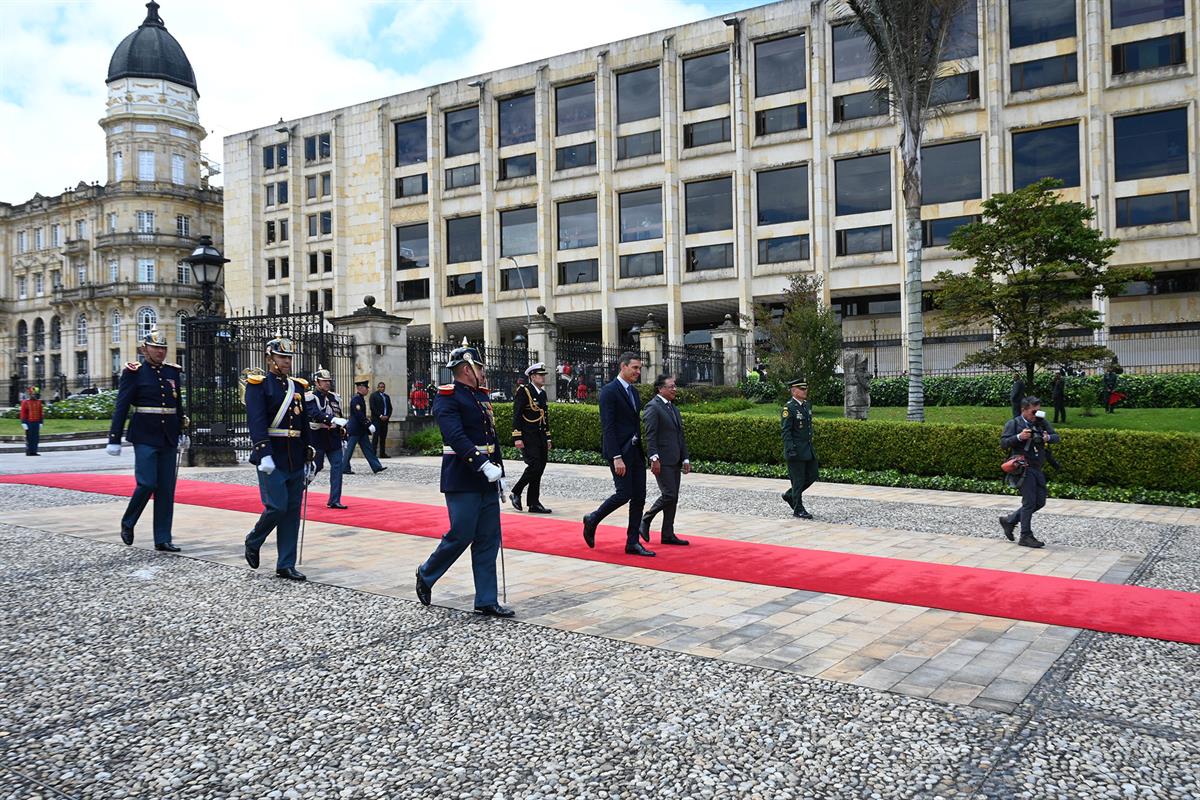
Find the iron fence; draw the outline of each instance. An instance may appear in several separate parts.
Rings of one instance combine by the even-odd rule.
[[[664,342],[662,346],[662,364],[659,370],[662,374],[674,374],[678,386],[685,386],[695,384],[714,384],[719,378],[723,379],[723,359],[720,353],[707,344],[688,345],[684,344],[673,344]]]
[[[486,379],[494,399],[502,401],[511,400],[518,382],[524,379],[524,370],[538,359],[537,353],[522,346],[497,346],[489,347],[477,342],[471,342],[479,351],[486,368]],[[428,388],[449,383],[453,380],[451,370],[446,367],[451,353],[462,343],[410,337],[407,341],[407,373],[409,386],[413,387],[418,380]]]
[[[554,366],[559,400],[575,402],[595,397],[602,385],[616,378],[620,370],[620,356],[629,349],[617,346],[606,346],[597,342],[566,339],[558,339],[556,343],[557,362]],[[644,364],[649,362],[649,354],[642,352],[641,356]]]
[[[513,398],[517,385],[525,380],[524,371],[539,358],[537,352],[529,350],[523,345],[481,347],[480,350],[486,369],[486,379],[494,400],[507,401]]]
[[[448,341],[441,341],[418,337],[408,337],[407,342],[407,361],[406,368],[408,385],[411,390],[419,380],[429,391],[441,384],[449,383],[452,378],[449,370],[445,366],[451,352],[459,345]]]

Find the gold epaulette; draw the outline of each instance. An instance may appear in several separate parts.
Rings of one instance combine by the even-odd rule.
[[[265,374],[249,374],[246,378],[246,382],[250,384],[257,385],[262,383],[266,377]]]
[[[182,370],[182,366],[178,364],[169,362],[164,362],[164,366],[166,366],[181,370]]]
[[[293,380],[298,384],[305,389],[309,388],[309,383],[305,379],[294,377]]]
[[[141,363],[139,362],[127,362],[125,365],[125,369],[132,371],[136,371],[140,369]]]
[[[443,385],[438,387],[438,393],[442,395],[452,395],[454,392],[454,384],[449,384],[447,385]]]

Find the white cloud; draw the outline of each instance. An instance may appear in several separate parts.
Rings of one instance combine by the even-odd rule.
[[[264,125],[282,117],[289,119],[660,29],[708,16],[703,4],[672,0],[406,0],[402,2],[302,0],[269,3],[240,0],[162,0],[161,17],[191,59],[199,88],[201,121],[210,132],[203,151],[219,163],[223,136]],[[103,113],[107,64],[116,45],[141,22],[146,11],[136,0],[49,3],[6,0],[0,3],[0,29],[5,32],[0,61],[0,201],[23,202],[35,193],[54,194],[81,181],[104,181],[104,141],[97,121]],[[417,53],[427,60],[401,73],[390,67]],[[466,52],[445,52],[447,41],[469,41]]]

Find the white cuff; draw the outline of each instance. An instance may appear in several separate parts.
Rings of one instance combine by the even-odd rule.
[[[650,456],[650,460],[651,462],[655,462],[659,460],[659,456],[656,454],[654,454]]]
[[[686,464],[690,464],[690,459],[684,459],[682,463],[686,465]]]

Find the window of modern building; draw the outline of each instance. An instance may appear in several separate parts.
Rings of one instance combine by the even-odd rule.
[[[970,58],[978,55],[978,8],[977,0],[968,0],[951,21],[946,40],[943,46],[942,58],[944,61]]]
[[[429,266],[429,247],[428,226],[427,222],[395,227],[396,251],[396,269],[422,268]]]
[[[275,221],[267,221],[265,224],[265,243],[270,244],[274,243],[276,240],[276,225]]]
[[[322,197],[327,197],[331,196],[331,172],[320,173],[320,193]]]
[[[560,171],[570,169],[595,165],[596,161],[596,142],[588,142],[583,144],[557,148],[555,152],[556,162],[556,170]]]
[[[622,255],[620,259],[620,277],[625,278],[645,277],[663,274],[663,254],[660,250],[656,252]]]
[[[155,181],[155,155],[153,151],[138,151],[138,180],[149,182]]]
[[[658,187],[649,189],[620,193],[619,198],[619,222],[621,242],[628,242],[662,238],[663,234],[662,209],[662,190]]]
[[[758,240],[758,264],[764,264],[781,263],[806,260],[810,259],[809,234],[768,238]]]
[[[845,256],[890,251],[892,247],[892,225],[881,225],[849,229],[836,230],[836,251],[838,256]]]
[[[419,163],[424,163],[427,159],[427,126],[425,116],[414,119],[394,123],[395,166],[399,167]]]
[[[1076,35],[1076,0],[1009,0],[1009,35],[1010,47],[1015,48],[1038,43],[1073,37]]]
[[[755,97],[762,97],[805,88],[806,82],[806,38],[804,33],[754,43],[755,83]]]
[[[318,235],[318,220],[317,215],[311,214],[306,217],[308,233],[308,237],[314,237]]]
[[[1116,199],[1117,227],[1126,227],[1186,221],[1190,220],[1190,193],[1186,191],[1170,192],[1121,198]]]
[[[717,178],[685,184],[685,202],[686,232],[690,234],[731,229],[733,220],[732,213],[732,181],[729,176]]]
[[[1117,28],[1124,27],[1171,18],[1184,16],[1184,0],[1111,0],[1110,8],[1111,12],[1111,28]]]
[[[534,266],[510,268],[500,269],[500,291],[522,291],[538,287],[538,268]]]
[[[1061,179],[1065,187],[1080,186],[1080,165],[1078,123],[1012,134],[1013,184],[1015,189],[1029,185],[1045,177]]]
[[[445,171],[445,186],[446,190],[464,187],[478,185],[479,181],[479,164],[477,163],[447,169]]]
[[[883,294],[854,297],[833,298],[831,304],[839,318],[858,316],[881,315],[892,315],[899,314],[901,310],[900,297],[898,293]]]
[[[1189,172],[1187,110],[1182,108],[1113,118],[1115,166],[1115,181],[1122,181],[1185,173]]]
[[[277,183],[277,192],[276,190],[277,201],[279,205],[287,204],[289,199],[288,190],[288,181],[281,181]]]
[[[277,304],[276,297],[272,296],[268,296],[266,299],[266,314],[269,316],[273,316],[277,314]]]
[[[1077,82],[1077,53],[1068,54],[1010,64],[1010,77],[1011,91],[1026,91],[1054,85],[1068,84]]]
[[[278,295],[278,301],[279,313],[283,315],[290,313],[290,294],[286,293]]]
[[[1200,292],[1200,270],[1180,270],[1176,271],[1158,273],[1152,276],[1150,280],[1129,282],[1119,296],[1134,296],[1189,293]],[[52,322],[52,337],[53,335],[53,320]]]
[[[762,136],[792,130],[801,130],[807,127],[806,104],[801,103],[776,108],[760,110],[755,112],[755,136]]]
[[[316,175],[311,175],[306,177],[305,182],[305,195],[306,199],[315,199],[318,195],[318,180]]]
[[[556,135],[563,135],[593,130],[595,126],[595,84],[593,80],[557,87],[555,91],[555,107]]]
[[[889,111],[888,97],[887,92],[880,90],[870,90],[833,97],[833,119],[835,123],[887,115]]]
[[[333,269],[333,262],[332,251],[328,250],[322,251],[323,272],[328,273],[332,273]]]
[[[445,112],[445,127],[446,131],[445,154],[447,158],[470,153],[475,153],[479,151],[479,117],[477,105],[465,108]]]
[[[176,185],[183,185],[185,182],[185,167],[186,163],[184,155],[179,154],[172,154],[171,158],[172,176],[172,183]]]
[[[981,217],[977,215],[967,215],[934,219],[922,220],[922,247],[945,246],[949,244],[951,234],[960,227],[967,224],[980,221]]]
[[[332,233],[332,212],[328,211],[323,211],[319,213],[320,227],[320,233],[323,235],[327,235]]]
[[[642,133],[618,137],[617,142],[617,160],[624,160],[657,154],[661,152],[661,131],[655,130]]]
[[[716,119],[684,125],[684,148],[690,148],[731,141],[731,125],[728,116]]]
[[[331,136],[329,132],[326,132],[304,138],[305,161],[309,162],[327,159],[331,157]]]
[[[686,248],[686,272],[694,272],[734,268],[734,252],[732,244],[718,244]]]
[[[264,170],[269,170],[279,167],[287,166],[288,160],[288,144],[278,144],[276,145],[270,145],[263,148],[263,166]]]
[[[319,253],[315,252],[310,252],[308,255],[308,275],[319,275]]]
[[[617,115],[619,124],[656,117],[660,114],[660,90],[659,67],[655,66],[617,74]]]
[[[536,154],[530,153],[501,159],[499,169],[499,179],[504,180],[536,175]]]
[[[332,288],[327,288],[322,290],[322,306],[324,311],[333,311],[334,306],[333,297],[334,297]]]
[[[854,21],[832,26],[833,58],[833,82],[839,82],[870,75],[873,68],[874,50],[869,37]]]
[[[730,103],[729,53],[726,49],[719,52],[688,58],[683,61],[683,77],[684,111]]]
[[[566,250],[597,246],[598,241],[597,226],[597,202],[595,197],[557,203],[558,223],[558,250]]]
[[[786,222],[807,220],[809,216],[808,191],[808,168],[806,164],[786,168],[757,172],[757,224],[768,225]]]
[[[500,211],[500,256],[513,256],[537,253],[537,208],[533,206]]]
[[[286,279],[290,277],[290,257],[285,257],[279,258],[279,263],[280,279]]]
[[[482,281],[481,272],[466,273],[447,277],[447,295],[451,297],[478,294],[482,294]]]
[[[319,310],[319,294],[317,290],[310,290],[308,293],[308,311],[315,311]]]
[[[265,263],[266,271],[266,281],[272,281],[277,279],[276,263],[276,259],[272,258],[268,258]]]
[[[497,100],[499,124],[499,143],[501,147],[534,141],[536,132],[535,109],[535,95],[531,92]]]
[[[835,201],[837,215],[849,215],[891,209],[891,153],[880,153],[835,161]]]
[[[1112,74],[1118,75],[1183,64],[1186,62],[1185,37],[1182,32],[1168,35],[1116,45],[1112,46]]]
[[[447,251],[447,263],[460,263],[480,260],[481,256],[480,221],[480,215],[465,216],[446,220]]]
[[[428,176],[424,173],[420,174],[395,179],[395,194],[397,199],[425,195],[428,191]]]
[[[155,282],[156,263],[154,259],[141,258],[137,260],[137,278],[139,282]]]
[[[976,70],[936,79],[931,100],[933,106],[979,99],[979,74]]]
[[[402,302],[428,299],[430,295],[430,280],[426,278],[399,281],[396,282],[396,298],[397,302]]]
[[[563,285],[571,285],[598,281],[598,259],[584,259],[562,262],[558,263],[558,284]]]
[[[923,146],[921,150],[922,180],[922,204],[933,204],[982,198],[982,184],[980,154],[980,140],[972,140]]]
[[[265,206],[270,207],[276,205],[276,188],[275,184],[268,184],[265,188]]]

